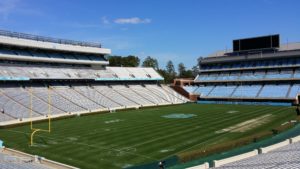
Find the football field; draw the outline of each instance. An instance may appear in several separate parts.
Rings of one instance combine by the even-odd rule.
[[[122,168],[150,162],[166,158],[171,156],[205,147],[209,147],[220,143],[224,143],[263,131],[269,130],[296,117],[295,108],[292,107],[240,105],[185,104],[162,107],[157,107],[134,110],[119,111],[114,113],[99,114],[58,120],[52,122],[52,130],[50,134],[41,132],[35,135],[35,146],[29,146],[30,129],[29,125],[5,129],[0,129],[0,139],[4,140],[5,146],[26,152],[32,154],[36,154],[46,158],[78,167],[90,169],[109,169]],[[43,128],[47,128],[47,123],[35,124],[35,127]]]

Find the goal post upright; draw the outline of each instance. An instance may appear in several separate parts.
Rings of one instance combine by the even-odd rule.
[[[33,115],[32,117],[33,109],[33,92],[32,87],[31,85],[30,92],[30,128],[31,132],[30,141],[30,146],[33,146],[34,142],[34,134],[38,132],[46,132],[50,133],[51,131],[51,90],[52,90],[50,86],[48,88],[48,93],[47,91],[48,99],[47,97],[48,110],[47,116],[48,120],[48,129],[44,129],[36,128],[33,127],[33,119],[32,121]]]
[[[48,131],[50,134],[51,130],[51,91],[52,89],[49,85],[48,90]]]

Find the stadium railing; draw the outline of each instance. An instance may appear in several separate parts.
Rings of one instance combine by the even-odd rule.
[[[71,40],[61,39],[48,37],[35,35],[23,33],[7,31],[5,30],[0,30],[0,35],[10,37],[25,39],[32,40],[40,41],[45,42],[49,42],[63,44],[68,44],[82,46],[92,47],[96,47],[101,48],[101,44],[100,43],[86,42],[77,41]]]

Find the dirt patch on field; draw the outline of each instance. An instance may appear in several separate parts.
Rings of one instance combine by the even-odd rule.
[[[272,114],[267,114],[262,116],[249,120],[246,121],[235,125],[221,130],[216,131],[217,135],[218,133],[231,132],[244,132],[252,129],[266,123],[270,121],[271,119]]]

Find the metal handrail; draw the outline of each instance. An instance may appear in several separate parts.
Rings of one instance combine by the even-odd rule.
[[[71,40],[64,39],[54,38],[43,36],[35,35],[24,33],[15,32],[3,30],[0,30],[0,35],[10,37],[33,40],[45,42],[49,42],[63,44],[67,44],[83,46],[92,47],[96,47],[101,48],[101,44],[100,43],[90,42],[86,42]]]

